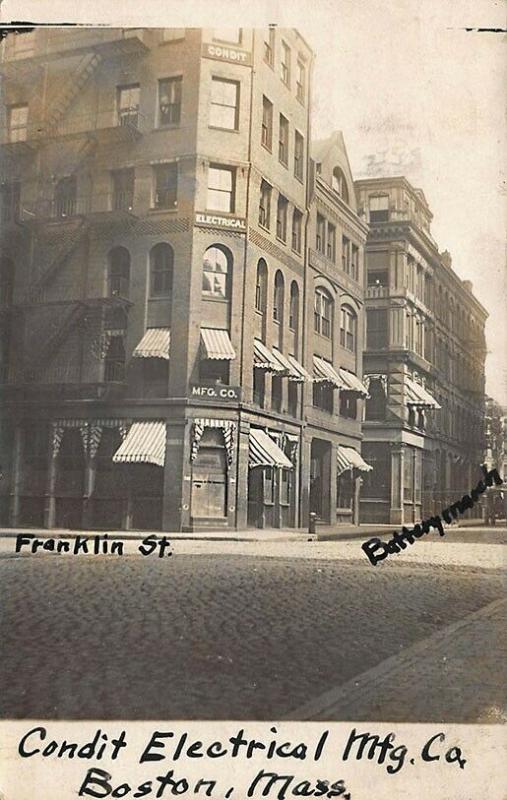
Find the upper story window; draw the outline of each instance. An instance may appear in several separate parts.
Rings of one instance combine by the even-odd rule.
[[[275,28],[269,28],[267,32],[267,37],[264,42],[264,61],[273,68],[274,63],[275,41]]]
[[[171,209],[177,207],[178,171],[178,166],[176,162],[173,162],[154,166],[155,190],[154,207],[158,209]]]
[[[341,306],[340,333],[340,346],[355,353],[357,333],[357,316],[353,309],[348,306]]]
[[[233,44],[240,44],[242,39],[242,28],[234,28],[230,27],[230,28],[213,29],[213,39],[217,41],[225,42]]]
[[[348,205],[349,201],[349,194],[346,180],[345,176],[343,172],[338,166],[333,169],[332,180],[332,188]]]
[[[304,137],[297,131],[295,131],[294,156],[294,175],[298,180],[303,181],[304,169]]]
[[[319,253],[325,254],[325,236],[326,220],[321,214],[317,213],[316,240],[316,248]]]
[[[208,174],[207,209],[229,213],[234,212],[235,204],[235,169],[217,164],[209,164]]]
[[[275,275],[273,309],[273,320],[281,325],[283,324],[284,293],[284,279],[280,270],[278,270]]]
[[[389,220],[389,195],[382,195],[380,196],[369,196],[369,219],[370,223],[384,222]]]
[[[350,257],[351,253],[350,248],[350,240],[346,237],[342,235],[342,269],[346,274],[350,274]]]
[[[61,218],[74,215],[76,213],[77,201],[77,180],[75,175],[62,177],[56,184],[54,198],[55,212],[55,216]]]
[[[0,221],[4,223],[19,221],[20,211],[20,193],[21,185],[19,181],[0,183]]]
[[[236,81],[221,78],[213,76],[212,80],[211,91],[211,101],[209,125],[213,127],[229,130],[237,130],[239,118],[239,96],[240,84]]]
[[[262,178],[260,190],[259,213],[259,224],[268,229],[270,228],[271,208],[271,204],[272,186],[263,179]]]
[[[292,281],[291,285],[290,294],[289,323],[289,328],[292,330],[297,330],[298,326],[299,318],[299,289],[298,285],[296,281]]]
[[[279,161],[286,166],[288,166],[289,136],[289,121],[284,115],[280,114],[279,119]]]
[[[388,287],[389,283],[389,274],[387,270],[374,270],[376,271],[369,270],[367,278],[368,283],[368,287]]]
[[[112,184],[112,210],[130,211],[133,207],[134,197],[134,168],[124,168],[126,169],[113,170],[111,174]]]
[[[276,234],[279,239],[285,242],[287,237],[287,220],[288,202],[287,198],[280,194],[278,195],[277,210],[277,217]]]
[[[282,41],[281,46],[281,51],[280,72],[281,78],[284,83],[290,88],[290,80],[291,58],[291,51],[289,47],[286,43]]]
[[[315,290],[314,301],[314,331],[327,338],[331,338],[332,328],[333,301],[328,293],[323,289],[319,288]]]
[[[185,38],[185,28],[164,28],[162,35],[163,41],[174,41],[181,40]]]
[[[359,249],[357,245],[351,243],[350,268],[350,272],[351,276],[354,280],[358,281],[359,277]]]
[[[335,262],[336,258],[336,230],[335,226],[328,222],[327,231],[327,237],[326,250],[327,258],[334,262]]]
[[[257,266],[255,298],[255,309],[261,313],[265,313],[267,296],[267,265],[264,259],[260,259]]]
[[[262,118],[261,141],[262,145],[265,147],[271,152],[272,148],[273,118],[273,105],[269,99],[265,96],[263,96],[263,114]]]
[[[150,295],[153,297],[166,297],[171,295],[173,283],[174,253],[172,247],[167,243],[162,242],[154,246],[150,252]]]
[[[130,266],[130,253],[125,247],[115,247],[109,252],[108,261],[108,288],[110,297],[117,296],[125,298],[129,298]]]
[[[381,349],[387,347],[388,343],[388,309],[367,309],[367,348],[372,349]]]
[[[131,125],[137,128],[139,120],[140,92],[140,88],[139,84],[132,84],[128,86],[121,86],[117,88],[117,97],[118,125],[122,126]]]
[[[27,104],[16,104],[7,107],[7,118],[9,141],[12,142],[26,141],[28,129],[28,118],[29,108]]]
[[[381,377],[371,377],[368,388],[369,397],[366,399],[365,416],[367,420],[383,420],[386,414],[387,398]]]
[[[302,237],[302,212],[295,207],[293,211],[292,224],[292,249],[298,253],[302,252],[301,251]]]
[[[182,76],[172,77],[173,78],[162,79],[158,81],[158,126],[160,127],[179,124],[181,116],[182,82]]]
[[[305,100],[306,84],[306,67],[304,63],[301,59],[298,59],[297,65],[296,76],[296,96],[298,100],[303,104]]]
[[[104,379],[106,382],[123,381],[125,378],[125,370],[126,358],[123,335],[113,335],[110,339],[107,351],[104,360]]]
[[[230,254],[220,247],[212,246],[206,250],[203,260],[203,272],[202,293],[203,297],[211,297],[225,299],[228,297],[228,278],[230,258]]]

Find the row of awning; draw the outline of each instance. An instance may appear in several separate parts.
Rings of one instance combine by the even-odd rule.
[[[422,409],[440,409],[441,407],[437,401],[433,397],[421,384],[410,378],[406,377],[405,379],[406,397],[407,406]]]
[[[221,329],[201,328],[201,345],[203,358],[214,360],[232,360],[236,358],[236,354],[227,331]],[[169,360],[171,333],[170,328],[148,328],[133,353],[133,357],[146,358],[158,358]]]

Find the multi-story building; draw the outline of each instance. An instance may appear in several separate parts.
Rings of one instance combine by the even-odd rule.
[[[460,279],[452,267],[450,254],[440,252],[430,232],[431,213],[422,191],[413,187],[404,177],[356,181],[358,203],[370,227],[366,248],[367,281],[366,296],[367,332],[364,366],[365,380],[370,396],[366,404],[363,450],[364,457],[375,468],[366,477],[362,492],[362,520],[397,524],[416,521],[435,512],[465,493],[477,482],[483,451],[484,380],[485,346],[484,329],[487,313],[472,293],[472,283]]]
[[[356,216],[352,181],[342,146],[332,167],[323,156],[321,176],[309,175],[310,99],[313,53],[297,31],[231,29],[39,29],[6,39],[1,66],[4,115],[0,151],[1,160],[2,468],[1,517],[3,524],[93,528],[194,529],[201,527],[294,526],[305,524],[310,507],[328,522],[336,520],[336,474],[355,476],[359,467],[360,413],[351,399],[338,417],[338,385],[346,398],[361,396],[362,250],[366,229]],[[353,490],[337,482],[350,516]],[[325,253],[318,241],[321,216],[327,218]],[[337,451],[340,441],[356,453]],[[305,241],[312,236],[309,266]]]

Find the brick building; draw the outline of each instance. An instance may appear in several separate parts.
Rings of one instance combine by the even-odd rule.
[[[316,147],[315,164],[309,157],[312,51],[296,30],[104,29],[41,29],[5,39],[1,68],[4,114],[1,123],[1,350],[2,524],[55,527],[192,530],[204,527],[303,526],[311,509],[327,522],[358,516],[359,473],[368,468],[359,455],[362,406],[363,250],[367,229],[356,214],[352,179],[340,135]]]
[[[358,203],[370,227],[366,248],[367,285],[366,292],[367,336],[364,357],[365,380],[370,396],[366,404],[363,450],[364,458],[375,468],[365,478],[361,500],[362,521],[399,523],[412,522],[438,511],[468,491],[477,482],[483,453],[484,369],[486,352],[484,330],[487,313],[472,293],[472,283],[460,279],[452,267],[450,254],[440,253],[430,231],[432,215],[422,192],[400,177],[356,181]]]

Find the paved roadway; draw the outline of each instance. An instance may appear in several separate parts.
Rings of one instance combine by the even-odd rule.
[[[13,557],[10,542],[0,556],[0,584],[2,592],[0,681],[2,686],[0,715],[9,718],[96,719],[278,719],[287,718],[378,719],[405,721],[497,721],[504,718],[506,704],[504,667],[507,661],[505,610],[497,601],[506,594],[503,572],[470,566],[428,565],[393,560],[382,569],[372,568],[367,561],[345,561],[338,558],[300,557],[304,549],[318,546],[314,543],[278,543],[276,557],[233,553],[234,543],[222,553],[207,552],[203,542],[198,554],[181,552],[164,559],[136,555],[75,557],[50,554]],[[334,544],[317,545],[329,553]]]

